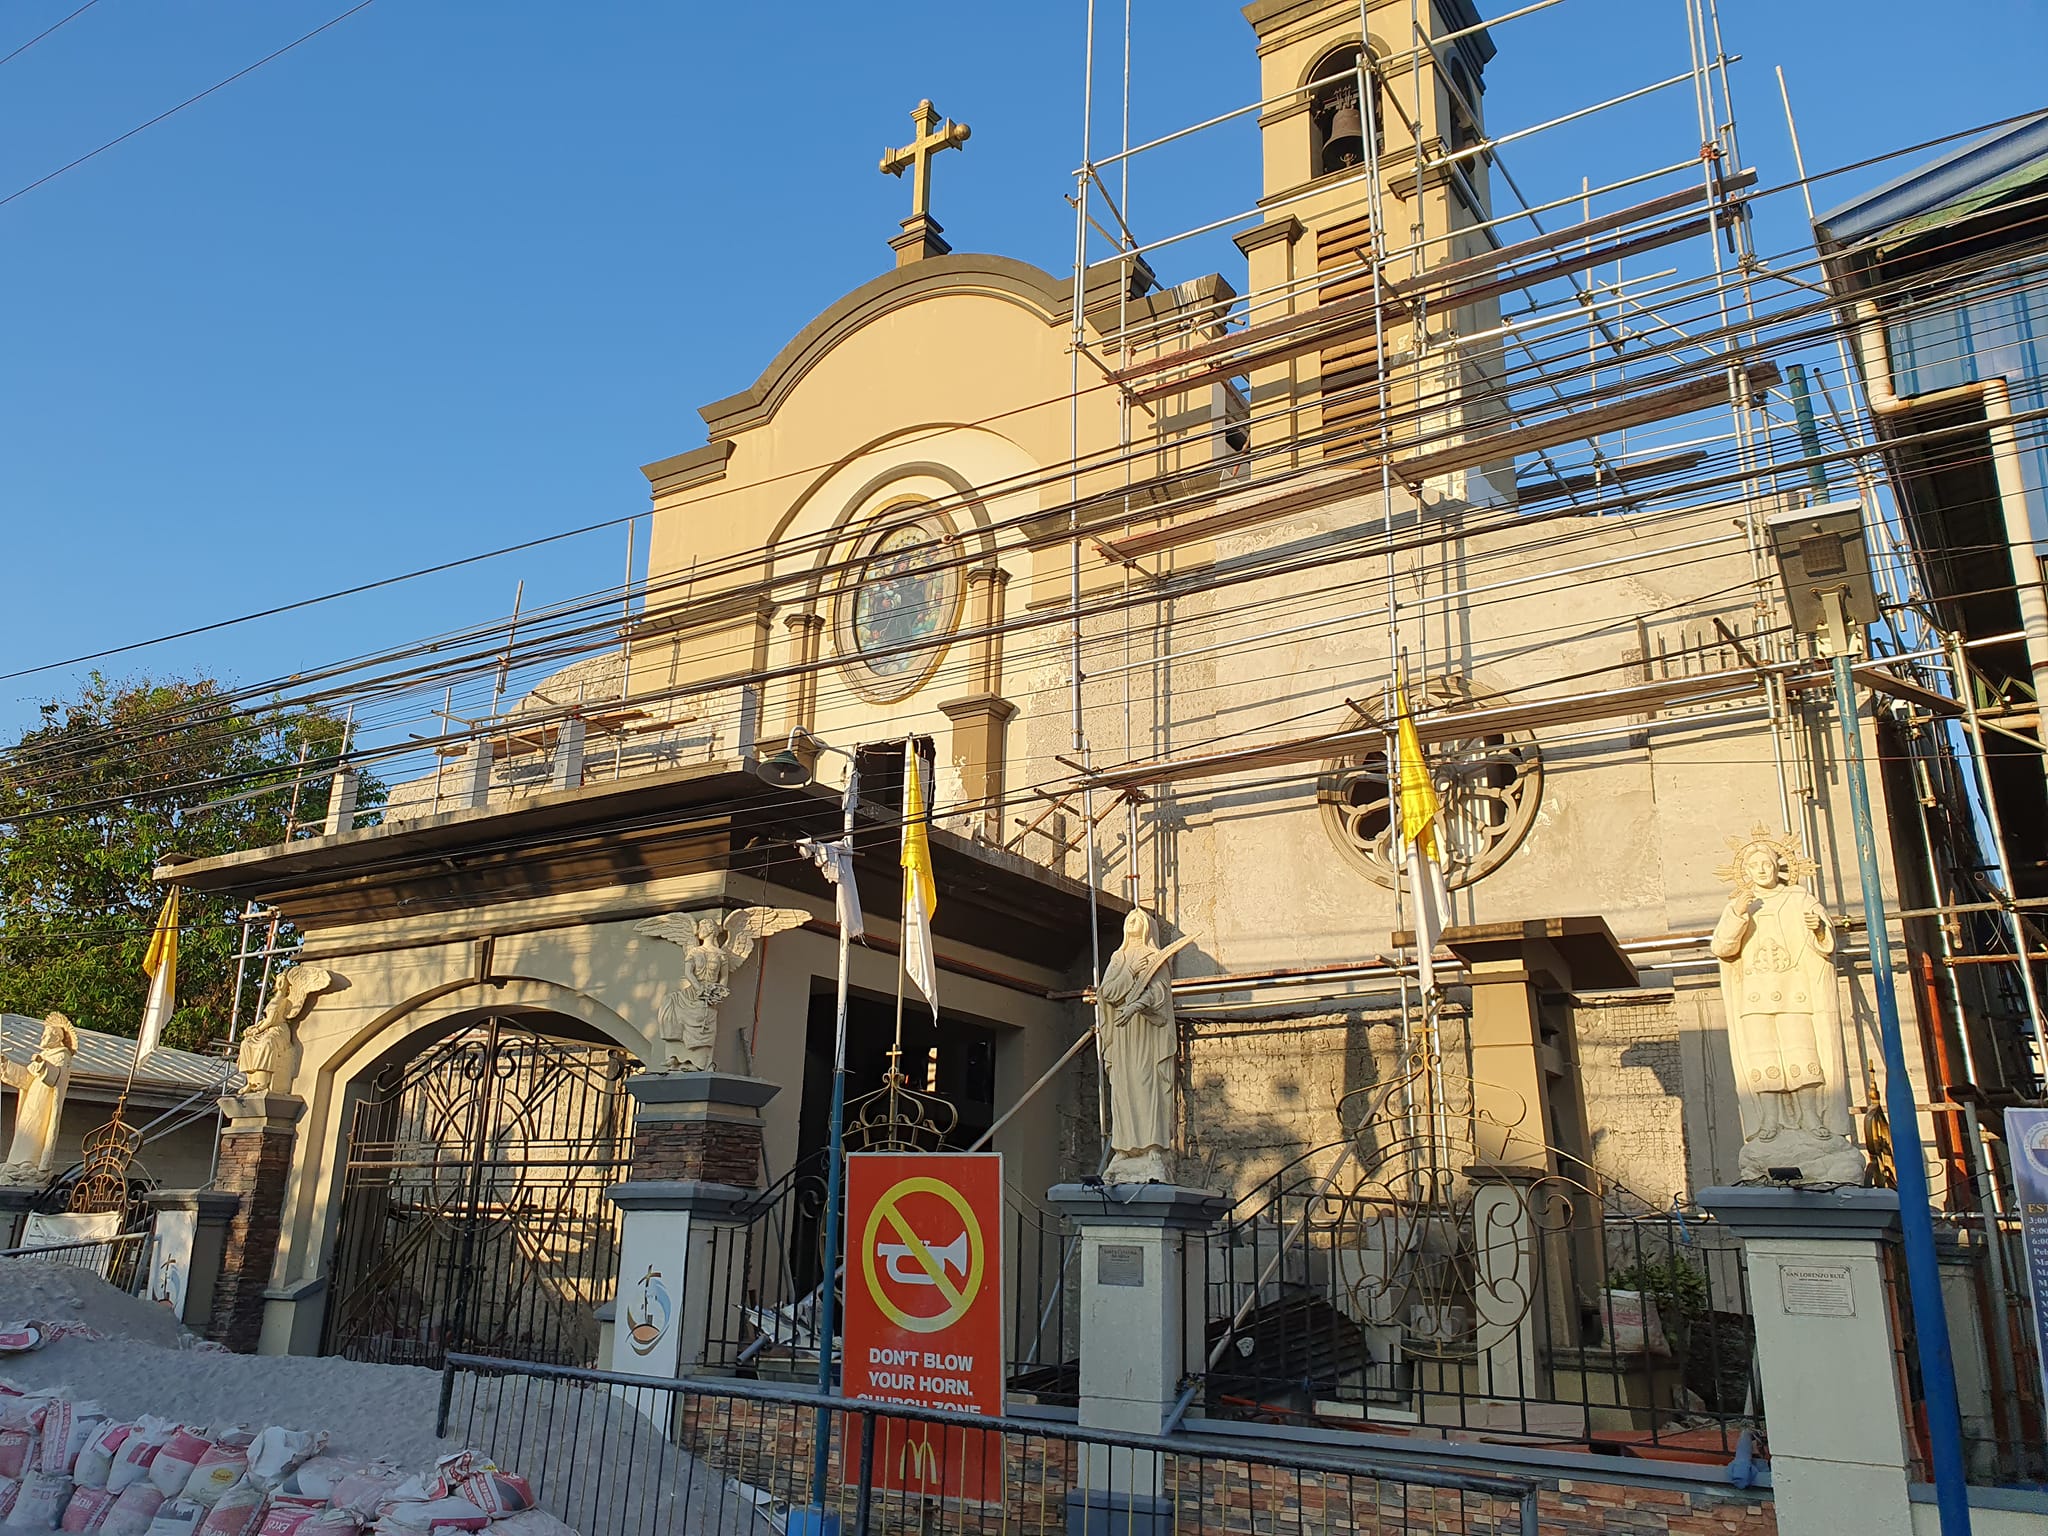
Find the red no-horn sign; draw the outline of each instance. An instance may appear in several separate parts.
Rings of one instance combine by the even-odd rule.
[[[1002,1164],[1000,1154],[875,1154],[856,1154],[847,1159],[846,1258],[843,1388],[846,1397],[985,1415],[1002,1412],[1005,1369],[1003,1354]],[[989,1500],[1003,1494],[1000,1437],[959,1429],[883,1420],[877,1424],[876,1486],[941,1497]]]

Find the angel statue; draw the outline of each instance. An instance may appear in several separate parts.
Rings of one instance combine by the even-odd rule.
[[[643,920],[635,930],[684,947],[682,986],[665,993],[659,1005],[658,1031],[668,1048],[665,1071],[713,1071],[718,1007],[730,994],[730,977],[750,958],[757,942],[811,921],[811,914],[801,909],[750,907],[720,917],[716,912],[676,913]]]
[[[43,1022],[39,1047],[24,1067],[0,1058],[0,1080],[17,1091],[15,1126],[5,1165],[0,1167],[0,1186],[41,1187],[52,1183],[56,1170],[54,1154],[74,1059],[80,1047],[76,1031],[65,1014],[53,1012]]]
[[[1765,1177],[1772,1168],[1798,1168],[1803,1181],[1826,1183],[1861,1182],[1865,1159],[1850,1140],[1850,1123],[1833,927],[1817,899],[1792,881],[1812,872],[1812,864],[1797,854],[1789,839],[1758,825],[1748,836],[1730,839],[1735,860],[1719,872],[1735,884],[1709,944],[1719,964],[1724,1010],[1735,1066],[1744,1140],[1739,1165],[1742,1178]]]
[[[344,984],[337,974],[317,966],[299,965],[283,971],[261,1016],[240,1041],[237,1061],[245,1079],[245,1094],[270,1094],[280,1079],[290,1083],[296,1046],[295,1025],[304,1018],[321,995]]]

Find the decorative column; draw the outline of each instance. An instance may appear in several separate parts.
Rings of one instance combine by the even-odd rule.
[[[1160,1184],[1105,1187],[1064,1184],[1051,1188],[1047,1200],[1080,1232],[1080,1426],[1153,1435],[1163,1430],[1179,1399],[1184,1379],[1206,1368],[1206,1247],[1210,1230],[1229,1208],[1229,1198],[1217,1192]],[[1111,1536],[1145,1536],[1173,1529],[1174,1507],[1164,1490],[1157,1455],[1083,1445],[1074,1488],[1068,1494],[1068,1528]]]
[[[197,1334],[207,1330],[221,1273],[229,1227],[241,1204],[241,1197],[221,1190],[205,1189],[154,1190],[147,1198],[155,1213],[143,1293],[146,1298],[170,1309],[179,1320]]]
[[[1785,1186],[1744,1186],[1702,1190],[1699,1202],[1744,1241],[1757,1357],[1770,1434],[1772,1482],[1779,1528],[1790,1531],[1851,1530],[1862,1536],[1912,1536],[1907,1429],[1892,1303],[1884,1284],[1885,1247],[1899,1238],[1898,1196],[1895,1191],[1849,1187],[1824,1191]]]
[[[970,803],[981,806],[979,822],[985,836],[999,846],[1002,840],[1002,804],[1005,787],[1007,725],[1017,707],[1002,696],[1002,638],[1000,632],[1005,614],[1008,573],[993,563],[968,571],[970,626],[977,632],[970,652],[970,694],[939,706],[952,722],[952,758],[961,770],[962,791]]]
[[[729,1372],[733,1362],[712,1357],[715,1343],[736,1338],[739,1309],[747,1297],[746,1251],[738,1212],[760,1187],[764,1138],[760,1109],[778,1093],[778,1084],[732,1073],[641,1073],[626,1084],[637,1105],[631,1179],[607,1191],[624,1215],[609,1367],[614,1372],[667,1379]]]
[[[289,1094],[261,1093],[222,1097],[219,1101],[225,1124],[220,1136],[215,1187],[236,1201],[225,1222],[220,1261],[206,1332],[209,1338],[239,1352],[254,1353],[261,1338],[265,1300],[279,1241],[284,1201],[296,1139],[295,1126],[307,1109],[305,1100]]]

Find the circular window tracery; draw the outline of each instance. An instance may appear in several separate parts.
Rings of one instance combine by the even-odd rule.
[[[1500,867],[1515,852],[1533,823],[1541,797],[1543,763],[1534,737],[1525,731],[1497,729],[1450,736],[1424,744],[1443,815],[1447,887],[1466,887]],[[1378,884],[1392,888],[1398,879],[1387,753],[1379,749],[1327,761],[1317,791],[1326,831],[1345,858]],[[1457,674],[1445,674],[1415,689],[1411,702],[1417,713],[1461,712],[1502,704],[1505,699]],[[1381,715],[1354,706],[1358,726],[1381,726]]]
[[[860,553],[836,604],[838,648],[847,661],[857,690],[873,701],[888,702],[908,696],[930,678],[944,655],[944,638],[958,626],[962,587],[958,540],[949,518],[921,504],[911,503],[884,510],[859,546]]]

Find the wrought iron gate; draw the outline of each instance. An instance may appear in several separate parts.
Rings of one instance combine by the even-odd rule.
[[[616,1278],[619,1215],[604,1190],[629,1176],[632,1104],[623,1087],[636,1061],[621,1049],[553,1038],[493,1017],[381,1075],[355,1109],[350,1131],[323,1349],[352,1359],[439,1367],[450,1349],[573,1366],[597,1365],[598,1325],[593,1309],[611,1296]]]

